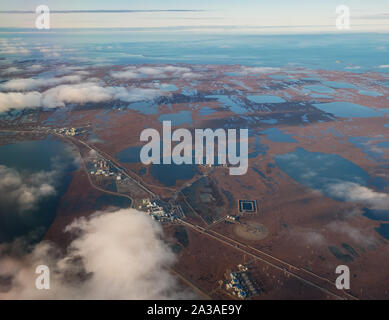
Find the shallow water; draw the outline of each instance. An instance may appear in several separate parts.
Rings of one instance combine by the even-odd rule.
[[[329,186],[336,184],[350,182],[365,186],[368,184],[369,176],[363,169],[351,162],[338,155],[314,152],[310,152],[302,148],[298,148],[293,152],[275,156],[275,160],[280,169],[297,182],[312,189],[321,191],[324,194],[337,200],[345,200],[340,197],[335,196],[334,194],[329,192]]]
[[[247,110],[244,105],[242,101],[236,97],[233,96],[231,97],[224,95],[210,95],[205,97],[208,98],[217,99],[218,102],[226,107],[236,114],[243,114],[247,112]]]
[[[278,96],[266,95],[250,95],[246,98],[255,103],[263,104],[270,103],[282,103],[286,102],[286,100]]]
[[[204,116],[209,115],[217,111],[208,107],[204,107],[200,109],[199,114],[200,116]]]
[[[353,103],[347,102],[328,102],[330,103],[313,104],[313,106],[327,113],[333,114],[334,116],[344,118],[360,118],[377,117],[382,114],[368,107],[361,105]]]
[[[339,89],[356,89],[356,86],[352,84],[344,82],[334,81],[321,81],[322,84],[329,87]]]
[[[273,142],[280,142],[291,143],[295,143],[297,142],[295,139],[294,140],[290,134],[287,134],[281,131],[280,129],[276,128],[270,128],[260,132],[266,135],[264,136],[269,140]]]
[[[165,114],[163,114],[158,117],[158,121],[162,123],[164,121],[171,121],[172,126],[178,126],[184,124],[188,124],[192,125],[192,112],[190,111],[184,110],[186,111],[181,111],[177,113]]]

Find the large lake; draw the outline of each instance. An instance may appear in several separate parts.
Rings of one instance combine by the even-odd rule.
[[[72,178],[71,174],[76,168],[74,160],[74,156],[69,150],[69,146],[63,142],[54,138],[50,137],[43,140],[26,141],[0,146],[0,165],[16,170],[19,174],[32,174],[40,172],[45,172],[54,171],[58,172],[55,184],[56,195],[44,197],[39,201],[34,209],[21,212],[11,211],[12,209],[0,207],[0,242],[9,242],[14,240],[19,237],[28,235],[28,241],[39,241],[43,236],[54,220],[56,215],[56,210],[60,199],[67,190]]]

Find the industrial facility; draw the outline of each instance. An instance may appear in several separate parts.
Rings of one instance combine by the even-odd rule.
[[[241,299],[246,299],[258,295],[260,291],[256,283],[252,281],[249,271],[247,266],[240,264],[238,266],[238,271],[234,272],[227,272],[226,275],[225,287],[228,292],[235,296]]]

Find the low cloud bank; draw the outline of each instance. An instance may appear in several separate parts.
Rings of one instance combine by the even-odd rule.
[[[0,54],[18,55],[19,54],[29,54],[30,50],[25,47],[23,42],[19,40],[10,40],[3,38],[4,39],[0,39]]]
[[[357,208],[343,213],[341,219],[337,219],[327,224],[323,225],[319,229],[299,227],[292,228],[288,231],[288,235],[292,237],[295,241],[302,242],[304,246],[321,247],[327,247],[335,244],[331,237],[330,237],[322,231],[326,229],[332,233],[337,234],[338,241],[340,241],[358,245],[360,247],[369,247],[378,245],[378,241],[371,230],[360,228],[355,222],[363,213],[363,211]]]
[[[110,73],[112,78],[121,79],[138,79],[144,77],[151,77],[161,79],[171,77],[176,77],[192,79],[200,78],[202,76],[199,74],[193,73],[191,69],[186,67],[170,66],[162,66],[150,67],[146,66],[142,67],[130,66],[120,71],[114,71]]]
[[[29,108],[36,108],[42,105],[41,101],[42,97],[42,94],[38,92],[18,93],[20,92],[0,93],[0,113],[9,111],[10,110],[15,109],[17,110]]]
[[[333,221],[335,222],[331,222],[328,226],[329,230],[341,234],[346,237],[350,238],[353,241],[359,245],[366,246],[371,246],[376,244],[376,240],[373,236],[366,234],[365,230],[361,230],[358,228],[354,227],[345,221]]]
[[[35,91],[23,93],[17,92],[0,93],[0,112],[6,112],[12,109],[19,109],[46,107],[48,108],[63,107],[68,103],[75,103],[79,104],[104,102],[118,100],[128,102],[132,102],[144,100],[150,100],[167,93],[154,89],[114,87],[104,87],[95,82],[87,82],[78,84],[63,84],[47,90],[42,93]]]
[[[341,183],[332,184],[327,187],[328,193],[334,197],[343,199],[349,202],[362,203],[366,204],[370,206],[374,209],[381,210],[389,210],[389,194],[378,192],[371,189],[352,182],[339,182]]]
[[[55,86],[66,83],[79,83],[83,78],[79,75],[70,75],[68,76],[59,77],[44,79],[46,78],[37,78],[39,79],[31,78],[15,79],[7,81],[5,84],[1,85],[1,89],[9,91],[24,91],[33,90],[42,87],[46,87]]]
[[[83,218],[76,220],[65,229],[75,237],[69,246],[65,254],[61,254],[52,244],[45,242],[39,244],[29,253],[24,253],[15,245],[0,245],[0,299],[170,299],[195,298],[191,293],[179,291],[176,281],[168,269],[175,261],[175,256],[166,244],[161,240],[162,230],[159,225],[143,213],[133,209],[125,209],[113,212],[99,212],[88,218]],[[35,273],[35,268],[41,264],[49,266],[51,276],[50,281],[51,285],[49,290],[36,290],[34,280],[38,277]]]
[[[169,95],[166,91],[155,88],[145,88],[117,86],[104,86],[104,82],[101,79],[95,78],[84,79],[90,73],[81,67],[59,66],[56,70],[56,74],[63,74],[61,76],[46,78],[30,78],[12,79],[0,85],[0,113],[9,111],[14,109],[18,110],[44,107],[49,108],[63,107],[68,103],[80,104],[91,103],[97,103],[118,100],[129,103],[146,100],[151,100],[164,95]],[[169,65],[167,66],[145,66],[141,67],[135,66],[130,66],[125,68],[120,71],[114,71],[110,72],[111,78],[123,80],[145,78],[149,77],[155,79],[171,78],[171,77],[191,80],[201,78],[202,75],[194,72],[189,68]],[[2,73],[17,74],[21,73],[25,70],[14,67],[2,70]],[[27,68],[37,71],[43,67],[39,65],[34,65]],[[63,75],[71,71],[73,75]],[[39,90],[41,87],[46,91]]]
[[[268,67],[242,67],[241,73],[244,74],[257,74],[272,73],[281,71],[281,69],[280,68]]]

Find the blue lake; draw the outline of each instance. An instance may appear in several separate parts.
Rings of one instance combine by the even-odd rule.
[[[26,141],[0,146],[0,165],[6,166],[15,170],[22,174],[32,174],[44,171],[46,172],[54,170],[57,172],[55,186],[56,194],[43,198],[37,203],[36,207],[21,213],[12,211],[16,207],[8,208],[0,208],[0,242],[9,242],[20,236],[27,236],[29,242],[35,242],[40,240],[55,219],[57,207],[61,198],[67,190],[72,178],[71,174],[76,168],[74,162],[74,158],[69,151],[68,146],[63,142],[57,139],[49,138],[44,140]]]
[[[377,147],[375,146],[381,147],[385,147],[385,145],[379,145],[382,143],[386,144],[384,143],[386,142],[378,142],[378,145],[377,143],[377,139],[375,139],[367,137],[348,137],[347,140],[349,142],[355,146],[359,148],[370,157],[374,159],[375,161],[379,162],[384,161],[383,154],[382,152],[378,152]]]
[[[250,95],[246,97],[248,98],[247,99],[255,103],[263,104],[268,103],[282,103],[286,102],[286,100],[278,96],[266,95]]]
[[[185,180],[193,178],[197,171],[196,165],[187,165],[185,164],[181,165],[177,165],[173,163],[169,165],[161,164],[153,164],[150,171],[152,176],[160,182],[165,186],[174,186],[177,180]],[[133,147],[129,147],[116,154],[116,158],[123,163],[141,163],[140,157],[140,153],[143,146],[135,146]],[[162,157],[162,143],[160,147],[161,153],[161,159]]]
[[[389,148],[389,141],[383,141],[385,142],[381,142],[377,144],[378,147],[385,148]]]
[[[350,182],[359,184],[364,186],[368,184],[369,176],[363,169],[351,162],[338,155],[314,152],[310,152],[302,148],[298,148],[293,152],[275,156],[275,160],[280,169],[297,182],[312,189],[321,191],[324,194],[338,200],[345,200],[336,196],[328,190],[329,186],[342,182]]]
[[[276,80],[287,80],[292,79],[287,75],[270,75],[269,78]]]
[[[380,227],[374,229],[381,235],[381,236],[389,240],[389,224],[381,224]]]
[[[173,127],[174,126],[178,126],[184,124],[192,124],[192,112],[190,111],[184,110],[186,111],[181,111],[177,113],[165,114],[163,114],[158,117],[158,121],[162,123],[164,121],[171,121]]]
[[[115,155],[115,156],[120,162],[125,163],[141,163],[140,156],[141,148],[142,150],[143,146],[132,146],[134,147],[129,147],[124,149]]]
[[[321,81],[322,84],[326,86],[328,86],[332,88],[341,89],[356,89],[356,86],[352,84],[344,82],[332,81]]]
[[[209,115],[217,111],[208,107],[204,107],[200,109],[199,114],[200,116],[204,116]]]
[[[175,186],[178,180],[188,180],[194,177],[197,171],[197,165],[178,165],[174,164],[166,165],[162,164],[158,165],[153,164],[151,167],[151,175],[165,186],[169,187],[170,186]]]
[[[244,103],[238,98],[233,96],[231,97],[224,95],[209,95],[205,97],[207,98],[216,99],[217,101],[226,107],[227,107],[233,112],[237,114],[243,114],[247,112],[247,110],[245,107]]]
[[[226,72],[223,74],[227,76],[236,77],[240,75],[240,73],[238,72]]]
[[[251,88],[247,87],[243,82],[235,79],[232,79],[231,81],[239,86],[240,86],[245,89],[247,90],[251,90]]]
[[[313,93],[308,95],[313,98],[329,99],[333,99],[333,97],[328,95],[320,94]]]
[[[303,88],[308,90],[313,91],[320,93],[327,93],[332,94],[330,93],[335,93],[335,90],[331,88],[325,86],[319,85],[307,85],[309,86],[304,86]]]
[[[337,117],[348,118],[361,118],[376,117],[381,115],[380,113],[368,107],[361,105],[348,102],[328,102],[330,103],[313,104],[313,106],[327,113],[332,114]]]
[[[384,95],[376,91],[368,90],[359,90],[358,93],[362,95],[371,96],[376,97]]]
[[[263,134],[264,134],[267,139],[273,142],[280,142],[291,143],[295,143],[297,142],[295,139],[294,140],[290,134],[287,134],[283,132],[277,128],[270,128],[260,132]]]
[[[301,80],[306,81],[321,81],[321,79],[317,77],[303,77],[305,78],[301,78]]]
[[[172,84],[161,84],[160,87],[161,90],[164,91],[171,92],[178,91],[178,87],[176,85]]]
[[[383,221],[389,221],[389,210],[377,210],[366,208],[364,210],[364,216],[372,220]]]
[[[131,103],[128,107],[128,108],[139,112],[145,115],[149,115],[156,114],[158,111],[158,105],[157,105],[153,102],[141,101],[143,102],[139,102]]]
[[[276,119],[264,119],[259,121],[262,123],[271,124],[277,124],[278,122],[278,120]]]
[[[193,89],[188,87],[184,87],[181,92],[183,95],[188,96],[196,96],[198,93],[197,89]]]

